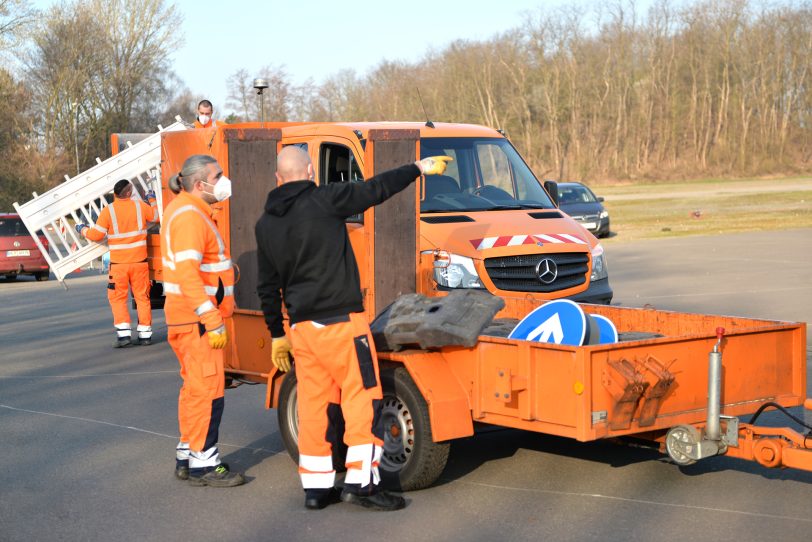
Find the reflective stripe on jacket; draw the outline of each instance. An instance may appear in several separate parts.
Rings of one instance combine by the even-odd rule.
[[[101,212],[95,224],[91,225],[84,233],[86,238],[95,242],[100,242],[106,237],[109,250],[111,263],[131,263],[142,262],[147,259],[147,222],[158,222],[159,216],[155,199],[150,200],[150,206],[138,199],[123,199],[116,197],[113,203],[105,207]]]
[[[213,330],[223,325],[223,319],[232,316],[234,305],[233,294],[234,274],[229,252],[212,219],[212,208],[200,198],[183,191],[166,207],[161,235],[161,248],[164,284],[166,321],[169,326],[199,322],[204,324],[207,330]]]

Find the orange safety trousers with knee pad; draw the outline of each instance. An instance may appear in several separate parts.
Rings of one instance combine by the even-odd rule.
[[[361,492],[373,492],[380,481],[378,466],[382,452],[383,434],[380,417],[382,394],[377,357],[365,313],[352,313],[345,317],[331,318],[329,322],[303,321],[292,326],[290,333],[296,367],[299,428],[299,473],[304,489],[333,487],[335,479],[329,433],[334,430],[329,419],[329,411],[339,402],[343,413],[345,426],[344,441],[347,445],[345,488]]]
[[[128,290],[132,289],[133,296],[137,308],[139,328],[143,326],[151,327],[151,308],[149,296],[150,286],[149,269],[147,261],[137,263],[111,263],[109,269],[108,298],[112,311],[114,323],[117,329],[129,328],[130,316],[127,304]]]
[[[190,457],[190,468],[200,468],[219,464],[219,458],[215,447],[219,436],[219,427],[224,405],[224,350],[213,349],[209,346],[207,334],[198,324],[170,326],[168,333],[168,341],[179,361],[181,377],[183,381],[178,400],[178,417],[181,443],[187,443],[191,452],[203,452],[214,450],[209,456],[202,458],[195,454]]]

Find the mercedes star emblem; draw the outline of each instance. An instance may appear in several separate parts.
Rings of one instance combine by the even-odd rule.
[[[558,272],[557,265],[552,259],[544,258],[536,265],[536,274],[540,282],[544,284],[550,284],[556,280]]]

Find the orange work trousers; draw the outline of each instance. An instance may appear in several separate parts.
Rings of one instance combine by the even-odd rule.
[[[377,357],[365,313],[353,313],[344,318],[332,318],[332,323],[311,321],[299,322],[292,327],[290,332],[296,367],[299,427],[299,472],[304,489],[333,487],[335,476],[332,460],[332,448],[327,435],[334,430],[331,426],[327,410],[339,400],[345,423],[344,441],[347,445],[345,488],[351,486],[373,490],[380,480],[378,468],[383,444],[383,432],[380,423],[382,393]]]
[[[136,263],[111,263],[109,271],[108,298],[112,311],[115,326],[130,323],[130,314],[127,305],[128,291],[131,287],[136,305],[139,325],[144,326],[151,326],[151,308],[149,296],[150,288],[149,270],[147,261]]]
[[[219,428],[224,405],[224,350],[213,349],[209,346],[207,334],[198,324],[169,326],[168,341],[178,359],[183,383],[180,390],[178,402],[178,417],[181,443],[189,443],[189,448],[193,454],[212,449],[216,445],[219,435]]]

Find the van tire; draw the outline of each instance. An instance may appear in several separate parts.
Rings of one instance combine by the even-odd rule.
[[[279,400],[277,406],[277,416],[279,429],[285,448],[294,462],[298,464],[299,455],[298,444],[297,381],[294,364],[291,369],[285,376],[279,391]],[[345,460],[347,448],[343,441],[343,430],[338,438],[341,443],[332,450],[334,469],[339,472],[346,471]]]
[[[384,427],[384,449],[380,464],[380,469],[383,485],[388,488],[400,491],[409,491],[427,488],[437,480],[446,466],[450,449],[450,442],[433,442],[428,405],[405,367],[383,367],[380,372],[383,391],[382,423]]]

